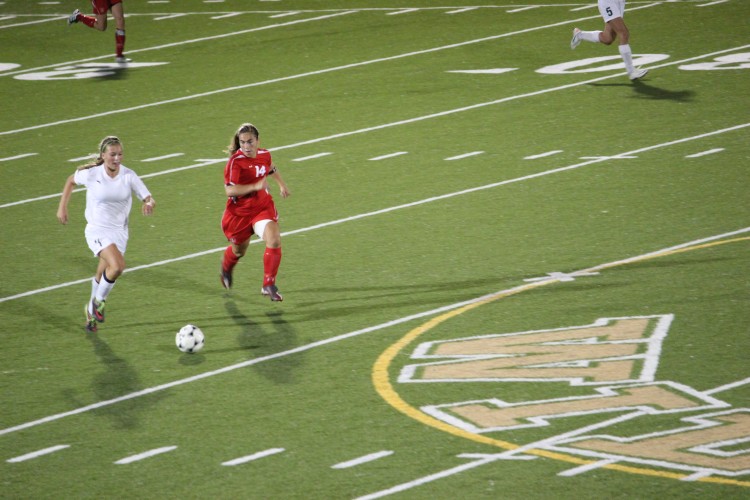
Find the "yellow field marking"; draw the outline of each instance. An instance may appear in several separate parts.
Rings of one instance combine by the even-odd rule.
[[[469,432],[441,421],[424,413],[403,400],[393,387],[390,380],[389,368],[393,360],[403,349],[421,335],[446,321],[471,310],[506,297],[551,284],[560,282],[560,279],[551,279],[525,285],[488,296],[481,300],[443,314],[434,318],[412,330],[382,353],[373,366],[372,379],[376,390],[384,400],[396,409],[415,420],[448,433],[477,442],[491,445],[510,450],[519,449],[520,445]],[[630,259],[599,265],[579,272],[593,272],[670,255],[712,247],[724,244],[750,240],[750,236],[700,244],[683,248],[654,253]],[[689,476],[685,474],[641,468],[616,464],[602,465],[602,468],[637,474],[676,479],[684,479]],[[580,458],[560,453],[533,449],[525,453],[581,465],[597,463],[597,461]],[[702,477],[695,481],[736,485],[750,487],[750,482],[719,477]]]

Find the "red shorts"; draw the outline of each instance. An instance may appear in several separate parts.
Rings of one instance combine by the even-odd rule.
[[[235,215],[225,209],[222,219],[222,229],[229,242],[236,244],[240,244],[248,240],[254,234],[253,225],[257,222],[264,220],[278,221],[278,215],[273,202],[252,215],[240,216]]]
[[[110,8],[114,5],[122,2],[122,0],[90,0],[93,8],[93,13],[96,15],[103,15],[107,13]]]

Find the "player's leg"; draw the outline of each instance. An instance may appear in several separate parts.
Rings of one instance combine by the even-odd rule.
[[[276,279],[282,256],[281,247],[281,238],[279,224],[274,220],[264,220],[255,223],[256,232],[263,237],[262,238],[266,244],[265,252],[263,256],[264,278],[261,291],[262,295],[269,296],[272,301],[282,301],[283,299],[276,285]]]
[[[633,80],[643,77],[647,72],[647,70],[634,67],[632,52],[629,42],[629,31],[622,17],[611,20],[608,24],[616,35],[614,35],[619,41],[618,49],[621,56],[630,79]]]
[[[229,211],[225,211],[222,217],[222,230],[230,243],[226,248],[223,254],[222,258],[220,274],[221,282],[225,289],[231,288],[233,279],[232,274],[234,268],[240,258],[244,256],[250,242],[250,238],[253,233],[252,224],[252,220],[246,217],[240,217],[232,215]]]
[[[91,16],[82,14],[79,9],[75,9],[72,14],[68,17],[67,21],[68,25],[71,25],[80,22],[91,28],[97,29],[103,31],[106,27],[106,14],[104,17],[103,21],[96,15]],[[102,21],[104,27],[102,29]]]
[[[116,29],[115,33],[116,51],[116,61],[122,63],[131,61],[124,56],[125,38],[125,19],[124,10],[122,2],[118,2],[111,6],[111,11],[115,21]]]
[[[581,41],[585,41],[593,43],[601,43],[600,36],[603,31],[583,31],[578,28],[574,28],[573,32],[573,36],[570,43],[571,49],[575,49],[579,45]]]
[[[86,325],[85,326],[86,330],[90,332],[95,332],[98,330],[96,318],[94,314],[94,302],[99,284],[102,278],[102,275],[106,267],[106,261],[98,257],[97,264],[97,270],[91,280],[91,290],[90,297],[85,306]]]
[[[114,243],[104,248],[99,254],[99,264],[97,271],[98,285],[94,294],[94,298],[91,302],[91,312],[98,322],[104,322],[104,309],[107,298],[114,286],[117,278],[125,271],[125,261],[124,256]]]
[[[575,49],[579,45],[581,41],[585,41],[593,43],[601,43],[609,46],[615,39],[615,33],[609,23],[609,21],[616,17],[622,17],[622,13],[624,9],[624,2],[621,0],[598,0],[598,8],[605,23],[605,27],[603,31],[596,30],[594,31],[583,31],[577,28],[573,29],[573,36],[570,43],[571,49]]]

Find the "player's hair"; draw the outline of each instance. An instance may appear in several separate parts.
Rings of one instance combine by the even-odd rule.
[[[257,139],[259,139],[259,132],[257,128],[250,123],[243,123],[239,128],[233,136],[228,147],[226,151],[230,156],[237,152],[240,148],[239,141],[239,135],[246,133],[250,133]]]
[[[100,142],[99,149],[98,153],[92,154],[95,158],[94,160],[78,167],[78,170],[86,169],[101,165],[104,163],[103,155],[107,147],[114,145],[122,145],[122,144],[119,138],[115,136],[107,136]]]

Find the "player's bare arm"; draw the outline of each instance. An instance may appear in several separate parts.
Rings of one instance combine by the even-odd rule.
[[[275,165],[272,165],[272,169],[269,175],[279,186],[281,197],[285,198],[292,194],[291,193],[288,188]]]
[[[265,179],[262,179],[261,181],[251,184],[226,185],[225,189],[227,197],[240,197],[265,188]]]
[[[68,203],[72,194],[75,184],[73,174],[67,178],[64,186],[60,202],[58,208],[57,213],[57,217],[59,221],[63,224],[68,224]]]

